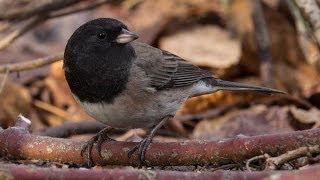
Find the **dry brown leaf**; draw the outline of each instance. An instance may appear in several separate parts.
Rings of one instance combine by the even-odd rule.
[[[200,66],[204,66],[214,68],[227,68],[238,63],[240,55],[240,42],[236,39],[232,39],[227,31],[217,26],[211,25],[199,25],[194,27],[180,31],[168,36],[166,36],[160,39],[160,48],[167,50],[180,56],[195,64]]]
[[[272,58],[274,62],[285,62],[292,65],[297,65],[305,62],[304,60],[303,54],[299,46],[297,37],[297,33],[294,29],[294,26],[290,23],[288,19],[276,10],[267,6],[263,6],[264,13],[267,25],[268,32],[270,39],[270,46],[271,50]],[[239,35],[242,40],[242,48],[243,52],[241,60],[242,66],[246,68],[252,72],[258,73],[259,70],[257,64],[258,60],[255,34],[251,14],[252,2],[248,0],[235,0],[231,5],[229,13],[230,22],[232,26],[236,31]]]
[[[228,138],[236,136],[240,134],[250,136],[254,135],[269,134],[279,132],[283,132],[292,131],[293,129],[290,124],[287,107],[274,106],[269,108],[263,105],[257,105],[245,110],[238,110],[225,114],[224,116],[212,119],[204,120],[197,124],[193,132],[193,137],[203,139],[215,139]]]
[[[31,96],[28,90],[24,87],[11,81],[10,79],[7,79],[2,91],[0,94],[0,126],[4,127],[13,126],[16,119],[19,114],[23,114],[24,116],[28,117],[31,111]],[[1,76],[0,74],[0,82],[2,82],[3,78],[2,74]]]
[[[138,32],[139,40],[146,43],[151,44],[169,23],[174,21],[177,19],[186,19],[194,17],[199,17],[205,14],[210,12],[219,13],[220,8],[219,1],[213,0],[196,0],[198,1],[190,0],[176,0],[172,1],[168,0],[156,0],[158,1],[150,0],[146,0],[140,4],[135,12],[129,17],[128,22],[130,28],[131,26],[134,31]]]
[[[319,73],[317,69],[317,66],[308,64],[299,45],[299,36],[294,26],[283,12],[279,12],[277,8],[270,8],[270,6],[263,6],[264,14],[270,39],[270,49],[272,57],[277,87],[280,87],[290,93],[301,95],[310,95],[309,91],[315,85],[319,84]],[[236,0],[231,2],[231,7],[228,12],[230,20],[230,27],[236,31],[242,40],[242,54],[239,65],[244,72],[249,73],[259,74],[259,61],[257,52],[255,32],[254,31],[251,14],[251,1],[247,0]],[[309,47],[311,52],[313,47]]]
[[[278,79],[276,80],[277,84],[280,89],[286,89],[287,92],[293,95],[302,95],[308,97],[314,93],[315,93],[314,90],[316,86],[320,83],[319,78],[319,73],[316,68],[312,65],[306,64],[301,64],[297,66],[293,66],[283,63],[280,62],[275,64],[274,69],[275,74]]]

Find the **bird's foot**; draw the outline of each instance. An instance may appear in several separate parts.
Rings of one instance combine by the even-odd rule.
[[[145,155],[148,148],[151,143],[153,138],[155,135],[156,131],[162,127],[167,121],[169,119],[173,117],[174,116],[166,116],[153,128],[148,136],[147,136],[142,140],[128,152],[128,158],[132,158],[130,157],[138,150],[137,154],[138,156],[138,163],[139,167],[143,167],[142,166],[145,162]]]
[[[101,153],[101,148],[104,141],[115,141],[115,140],[111,138],[107,135],[109,131],[113,129],[114,128],[108,127],[106,127],[94,136],[87,142],[86,143],[83,147],[81,151],[81,155],[82,157],[87,150],[87,157],[88,163],[87,161],[87,166],[90,167],[94,166],[94,163],[92,157],[92,150],[95,142],[96,144],[97,142],[97,146],[96,146],[98,153],[100,157],[102,156]]]
[[[145,159],[145,154],[147,149],[151,143],[152,141],[153,136],[151,136],[151,134],[149,135],[142,140],[128,152],[128,157],[131,158],[131,157],[134,153],[134,152],[138,150],[138,161],[139,161],[138,163],[139,167],[142,167],[143,163],[144,165]]]

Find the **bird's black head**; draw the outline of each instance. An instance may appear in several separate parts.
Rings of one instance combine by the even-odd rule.
[[[64,60],[64,67],[66,78],[71,90],[80,100],[92,102],[98,102],[99,100],[110,101],[125,88],[131,64],[135,57],[135,53],[132,46],[129,43],[139,37],[129,31],[126,25],[117,20],[109,18],[100,18],[87,22],[78,28],[69,39],[65,49]]]
[[[109,18],[100,18],[88,22],[79,27],[73,34],[70,38],[68,42],[66,47],[66,51],[69,49],[75,52],[75,50],[88,53],[92,53],[92,51],[102,50],[104,51],[108,50],[111,46],[122,46],[138,38],[138,36],[128,30],[127,26],[121,22],[115,19]]]

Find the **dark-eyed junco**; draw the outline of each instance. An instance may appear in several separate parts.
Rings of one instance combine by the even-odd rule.
[[[88,155],[88,162],[92,163],[91,152],[94,143],[97,142],[98,153],[100,153],[102,141],[111,140],[106,134],[113,128],[141,128],[151,130],[150,134],[129,152],[129,156],[137,150],[140,162],[144,162],[145,154],[147,148],[156,132],[169,118],[173,117],[180,106],[184,101],[190,97],[211,93],[222,90],[249,91],[267,93],[283,93],[274,89],[221,80],[212,75],[210,72],[202,69],[167,51],[152,47],[146,44],[137,42],[132,42],[139,37],[128,30],[127,26],[115,19],[107,18],[100,18],[88,22],[81,26],[73,33],[66,46],[64,57],[64,69],[66,78],[75,99],[92,117],[108,125],[89,141],[82,151],[82,155],[87,149]]]

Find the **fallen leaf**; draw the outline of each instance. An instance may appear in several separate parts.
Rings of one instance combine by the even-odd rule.
[[[156,0],[158,1],[150,0],[145,0],[139,5],[133,14],[129,17],[127,21],[130,27],[132,27],[133,31],[136,31],[139,36],[139,40],[148,44],[152,44],[154,41],[163,30],[173,22],[174,22],[178,19],[183,20],[187,20],[191,18],[204,16],[204,14],[213,13],[220,13],[220,6],[219,1],[205,0],[200,0],[196,1],[192,0],[176,0],[172,1],[164,0]]]
[[[250,108],[243,110],[236,110],[228,113],[220,117],[212,119],[208,119],[204,120],[197,124],[193,132],[193,138],[200,139],[206,139],[211,140],[224,138],[228,138],[236,136],[240,134],[247,136],[251,136],[258,135],[292,131],[294,130],[290,123],[290,119],[288,116],[288,108],[284,107],[276,106],[268,107],[264,105],[257,105]]]
[[[202,66],[214,68],[227,68],[238,63],[241,52],[240,51],[240,41],[236,39],[232,39],[227,31],[221,28],[216,25],[199,25],[194,27],[182,30],[175,33],[161,38],[160,41],[160,48],[167,50],[197,65]]]
[[[8,78],[6,81],[4,86],[2,92],[0,92],[0,125],[5,128],[9,126],[13,126],[18,115],[21,114],[27,117],[28,117],[31,111],[31,96],[29,92],[26,88],[21,85],[17,84],[13,82]],[[2,83],[3,79],[3,75],[0,75],[0,83]]]

